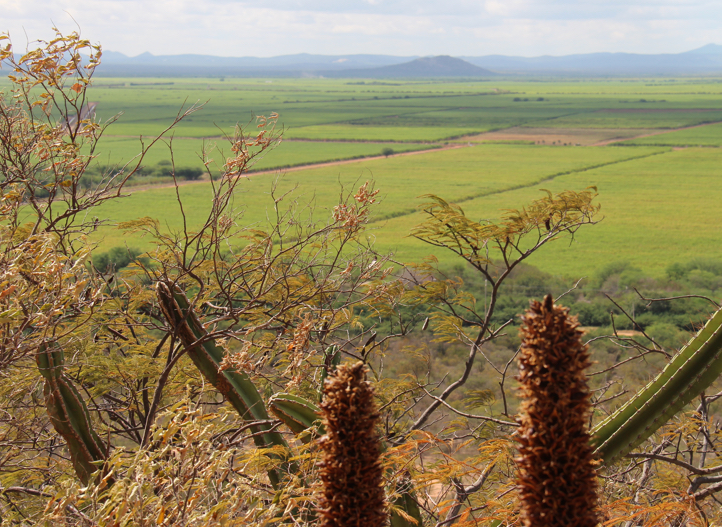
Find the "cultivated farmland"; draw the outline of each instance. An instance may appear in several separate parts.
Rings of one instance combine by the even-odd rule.
[[[205,146],[216,163],[222,163],[229,148],[226,138],[239,123],[253,134],[252,115],[278,112],[284,139],[256,165],[257,170],[377,156],[387,147],[399,152],[455,145],[459,148],[377,159],[360,159],[337,166],[309,167],[279,177],[280,173],[254,175],[244,183],[236,204],[245,211],[243,221],[261,227],[273,205],[269,193],[274,180],[280,193],[296,187],[293,200],[314,202],[316,220],[327,218],[342,188],[349,190],[366,180],[374,180],[382,195],[369,232],[379,251],[391,251],[402,261],[420,261],[431,249],[406,235],[422,217],[414,208],[423,201],[417,196],[433,193],[459,204],[472,219],[497,219],[502,209],[522,206],[545,188],[553,191],[597,186],[605,220],[578,236],[575,244],[541,252],[532,263],[553,273],[575,278],[606,263],[625,259],[657,276],[671,263],[692,258],[695,248],[706,247],[708,257],[722,257],[712,202],[719,201],[716,180],[722,142],[722,85],[715,79],[683,79],[660,81],[471,81],[351,82],[342,80],[186,79],[158,80],[100,79],[92,97],[102,118],[124,112],[105,135],[99,163],[120,163],[138,152],[138,134],[146,137],[162,132],[184,104],[208,101],[203,108],[182,121],[174,130],[173,155],[177,166],[202,165],[198,154]],[[146,188],[103,210],[112,223],[150,214],[161,219],[171,229],[180,226],[174,188]],[[210,183],[201,181],[180,187],[192,227],[209,205]],[[147,250],[147,242],[106,226],[98,231],[98,252],[123,244]],[[151,165],[171,158],[167,146],[156,145],[145,162]],[[672,149],[698,144],[708,148]]]

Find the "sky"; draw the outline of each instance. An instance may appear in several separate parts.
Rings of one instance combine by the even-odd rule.
[[[697,48],[709,43],[722,44],[722,0],[283,0],[250,2],[225,0],[0,0],[0,32],[9,32],[16,50],[25,50],[28,41],[51,38],[53,25],[65,33],[80,30],[83,37],[110,50],[133,56],[146,52],[156,55],[167,55],[191,53],[224,56],[249,56],[264,57],[300,53],[335,55],[368,53],[406,56],[419,55],[479,56],[493,54],[532,56],[598,52],[677,53]]]

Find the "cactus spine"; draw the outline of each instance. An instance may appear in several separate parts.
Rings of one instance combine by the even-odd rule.
[[[714,314],[699,333],[677,353],[658,376],[609,417],[595,427],[592,432],[596,453],[608,465],[623,456],[647,439],[660,427],[713,383],[722,373],[722,309]]]

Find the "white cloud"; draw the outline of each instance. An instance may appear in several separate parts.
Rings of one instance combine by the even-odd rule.
[[[598,51],[623,51],[648,53],[685,51],[711,42],[720,42],[718,21],[722,19],[722,4],[716,0],[595,0],[582,2],[570,0],[380,0],[276,0],[273,5],[229,0],[60,0],[0,0],[4,26],[0,30],[9,30],[17,47],[24,48],[26,32],[30,39],[52,37],[50,27],[55,23],[65,32],[76,30],[76,20],[85,38],[102,43],[104,48],[134,55],[147,51],[156,54],[198,53],[231,56],[268,56],[304,52],[326,54],[376,53],[403,55],[449,54],[454,55],[474,55],[492,53],[523,55],[562,54]]]

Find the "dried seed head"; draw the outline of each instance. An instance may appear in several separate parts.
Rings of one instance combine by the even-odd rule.
[[[352,366],[344,365],[338,367],[335,375],[327,380],[324,387],[324,399],[320,406],[327,434],[320,440],[323,456],[321,468],[322,493],[319,500],[320,527],[350,527],[383,526],[387,524],[383,486],[383,476],[379,458],[380,454],[379,438],[375,428],[378,416],[373,400],[373,390],[365,378],[364,364],[360,362]]]
[[[587,425],[591,411],[590,394],[584,371],[591,364],[587,347],[581,343],[581,333],[577,319],[568,315],[568,309],[554,305],[551,296],[547,296],[542,303],[533,300],[523,320],[521,331],[523,341],[519,361],[522,404],[519,419],[520,427],[514,436],[519,443],[518,480],[522,503],[522,519],[524,527],[594,527],[599,523],[596,489],[595,464]]]

